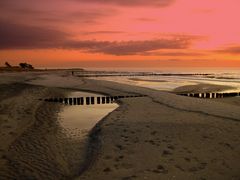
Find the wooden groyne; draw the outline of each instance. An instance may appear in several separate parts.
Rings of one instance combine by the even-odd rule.
[[[134,77],[143,76],[141,77],[148,76],[206,76],[213,75],[215,74],[199,73],[151,73],[143,72],[131,73],[127,72],[117,73],[101,73],[89,74],[85,72],[85,74],[78,74],[75,76],[82,77],[115,77],[115,76],[119,77],[123,76]]]
[[[177,95],[179,95],[191,97],[200,98],[210,98],[208,99],[215,98],[222,98],[231,97],[235,97],[240,96],[240,92],[227,92],[229,93],[225,92],[227,93],[182,93]]]
[[[57,97],[53,98],[40,99],[38,100],[42,100],[46,102],[50,102],[59,103],[67,105],[87,105],[102,104],[106,104],[113,103],[120,99],[129,98],[144,97],[147,95],[130,95],[128,96],[102,96],[94,97],[96,96],[86,97],[79,97],[61,98],[62,97],[58,98]]]

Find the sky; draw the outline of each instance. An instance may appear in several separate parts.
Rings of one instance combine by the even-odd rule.
[[[240,5],[240,0],[203,0],[199,1],[187,0],[43,0],[39,1],[33,0],[0,0],[0,67],[6,60],[11,64],[17,64],[20,62],[27,62],[32,64],[36,67],[128,67],[152,68],[173,67],[240,67],[240,26],[239,21],[240,13],[239,9]]]

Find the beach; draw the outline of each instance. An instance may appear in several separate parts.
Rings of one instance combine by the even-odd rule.
[[[123,180],[134,179],[178,179],[191,179],[202,180],[213,179],[224,180],[229,179],[236,180],[240,179],[239,169],[240,165],[240,97],[221,99],[202,99],[180,96],[172,92],[166,92],[143,87],[101,80],[83,78],[71,75],[68,71],[47,72],[4,73],[0,74],[0,139],[0,178],[5,179],[81,179],[92,180],[119,179]],[[114,96],[123,95],[146,95],[146,97],[141,97],[117,100],[119,107],[107,115],[90,130],[87,136],[76,138],[68,138],[57,120],[57,114],[62,107],[58,104],[50,104],[39,100],[40,98],[55,97],[65,97],[69,92],[78,90]],[[179,92],[198,92],[202,90],[202,85],[178,88]],[[225,90],[231,88],[205,84],[203,89]]]

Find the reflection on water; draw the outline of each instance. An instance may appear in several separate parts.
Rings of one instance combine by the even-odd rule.
[[[64,107],[60,113],[59,112],[60,123],[66,131],[70,133],[70,134],[79,132],[79,131],[83,132],[87,132],[92,128],[94,127],[96,123],[109,113],[111,112],[119,106],[115,103],[110,103],[112,104],[95,104],[90,106],[86,105],[78,106],[64,106]],[[98,94],[97,94],[82,92],[77,91],[79,92],[73,92],[69,94],[69,97],[87,97],[92,96],[90,97],[97,96],[102,96]]]

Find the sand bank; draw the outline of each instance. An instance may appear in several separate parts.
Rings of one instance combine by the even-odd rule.
[[[210,84],[198,84],[196,85],[189,85],[178,87],[173,90],[173,92],[178,93],[200,93],[217,92],[221,92],[229,90],[235,90],[236,88],[229,86],[218,85]]]
[[[134,81],[147,82],[168,82],[165,80],[161,80],[147,79],[134,78],[130,78],[128,79]]]
[[[239,179],[240,145],[240,115],[239,106],[209,100],[178,96],[173,94],[150,89],[111,82],[83,79],[76,77],[70,77],[63,73],[56,74],[28,75],[21,78],[22,83],[29,83],[30,85],[21,84],[17,86],[11,83],[1,85],[2,97],[0,102],[1,108],[1,143],[1,168],[0,175],[9,179],[15,177],[30,177],[40,179],[68,179],[72,177],[79,179],[186,179]],[[72,142],[63,135],[58,126],[55,115],[58,110],[58,105],[44,105],[34,99],[41,97],[67,93],[67,89],[82,90],[114,95],[120,95],[143,94],[149,97],[126,99],[120,101],[121,106],[100,121],[90,133],[87,148],[87,153],[79,146],[85,142]],[[14,92],[6,91],[9,87],[16,87]],[[1,78],[0,82],[7,81]],[[18,89],[18,94],[14,93]],[[69,146],[65,147],[67,142]]]

